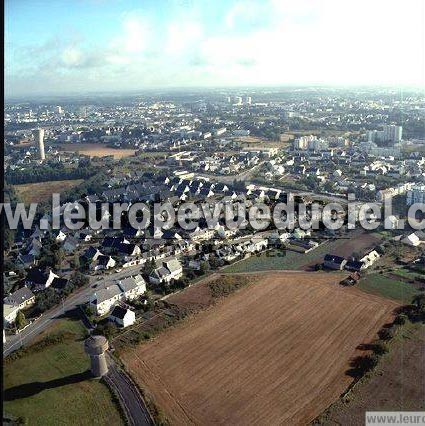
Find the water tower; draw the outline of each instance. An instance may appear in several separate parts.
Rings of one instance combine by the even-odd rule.
[[[92,374],[96,377],[101,377],[107,373],[108,369],[105,353],[109,347],[108,340],[103,336],[98,335],[96,336],[91,336],[85,340],[85,352],[90,356],[91,362],[91,370]]]

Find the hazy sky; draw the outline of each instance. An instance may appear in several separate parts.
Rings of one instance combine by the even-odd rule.
[[[425,0],[172,0],[5,0],[5,87],[7,96],[98,91],[116,91],[159,87],[314,84],[345,84],[424,85],[424,47]]]

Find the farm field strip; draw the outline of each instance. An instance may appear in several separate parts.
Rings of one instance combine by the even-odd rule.
[[[81,184],[85,180],[81,179],[76,179],[72,180],[49,181],[25,184],[13,185],[20,198],[26,203],[41,202],[45,201],[50,200],[53,193],[61,193],[66,191]]]
[[[153,398],[173,424],[214,424],[301,424],[312,420],[336,399],[346,388],[353,379],[346,374],[351,358],[361,353],[357,348],[359,344],[369,342],[384,323],[390,319],[396,303],[362,292],[355,288],[344,288],[337,285],[342,274],[304,273],[267,273],[255,284],[251,284],[206,310],[191,317],[183,323],[165,332],[155,339],[123,353],[123,361],[136,380]]]
[[[64,144],[58,145],[58,150],[65,152],[79,152],[83,154],[87,155],[91,157],[101,157],[113,155],[115,159],[118,159],[128,157],[134,155],[135,151],[134,149],[116,148],[112,148],[104,145],[100,143],[83,143],[81,144]]]

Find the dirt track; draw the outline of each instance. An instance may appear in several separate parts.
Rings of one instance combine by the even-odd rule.
[[[134,377],[154,398],[172,424],[307,424],[332,403],[346,388],[353,379],[346,375],[350,358],[361,353],[355,347],[371,340],[379,328],[390,319],[395,303],[375,296],[366,294],[355,288],[344,288],[336,284],[342,277],[336,274],[282,272],[265,274],[259,282],[252,284],[147,343],[125,353],[122,359]]]

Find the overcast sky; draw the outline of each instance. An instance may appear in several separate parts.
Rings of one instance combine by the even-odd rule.
[[[64,94],[76,92],[140,90],[146,88],[192,86],[229,86],[311,84],[413,85],[424,87],[424,52],[425,0],[159,0],[5,0],[5,82],[6,96],[21,96],[41,94]]]

